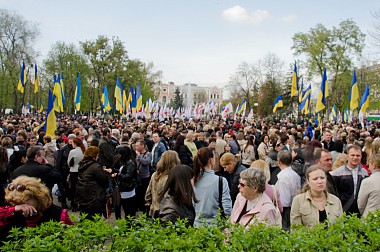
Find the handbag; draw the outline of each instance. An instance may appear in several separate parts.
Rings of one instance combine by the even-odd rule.
[[[219,198],[218,200],[219,204],[219,208],[221,212],[221,216],[222,218],[226,218],[226,213],[225,215],[224,209],[222,203],[222,197],[223,183],[222,176],[219,176],[219,182],[218,186],[219,190]]]
[[[112,193],[112,204],[115,208],[116,205],[116,207],[121,205],[121,196],[120,191],[119,184],[116,178],[115,183],[116,181],[116,185]]]
[[[277,193],[276,188],[273,184],[272,186],[273,190],[272,189],[273,193],[273,202],[275,207],[275,211],[276,225],[280,226],[281,228],[282,226],[282,216],[280,211],[278,207]]]

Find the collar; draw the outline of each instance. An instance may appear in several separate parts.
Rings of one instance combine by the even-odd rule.
[[[334,204],[334,203],[331,198],[329,194],[330,193],[325,193],[326,197],[326,203],[330,204],[330,205]],[[308,190],[304,193],[306,193],[306,200],[307,198],[310,202],[314,200],[312,199],[310,190]]]

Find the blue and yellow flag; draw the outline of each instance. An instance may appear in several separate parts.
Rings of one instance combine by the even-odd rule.
[[[318,113],[316,114],[315,123],[316,127],[322,126],[321,125],[321,121],[322,123],[320,113]]]
[[[130,102],[130,106],[132,111],[132,115],[135,116],[136,110],[137,101],[136,100],[136,94],[132,86],[130,89],[130,95],[131,99]]]
[[[301,103],[299,104],[299,108],[303,114],[309,114],[310,112],[310,107],[311,89],[311,85],[309,85],[307,89],[303,93]]]
[[[22,66],[21,68],[20,75],[17,88],[21,93],[24,93],[26,80],[27,76],[26,77],[26,72],[25,61],[23,60]]]
[[[111,110],[111,106],[109,101],[108,90],[106,84],[103,89],[103,92],[101,98],[102,105],[102,109],[104,113],[109,112]]]
[[[122,88],[122,103],[123,113],[125,114],[127,110],[126,106],[127,104],[127,97],[125,87],[123,83]]]
[[[63,102],[62,91],[60,83],[60,77],[59,75],[55,75],[54,78],[54,87],[53,92],[54,106],[54,110],[57,112],[63,112]]]
[[[356,75],[356,70],[354,69],[352,80],[351,89],[349,97],[350,105],[350,109],[353,110],[359,107],[359,93],[357,80]]]
[[[51,136],[53,139],[55,136],[55,132],[57,128],[56,121],[56,117],[54,109],[54,99],[51,90],[49,90],[48,107],[47,109],[46,120],[44,127],[44,131],[46,132],[46,135]]]
[[[74,98],[74,104],[76,111],[80,111],[81,99],[81,78],[79,73],[78,73],[76,85],[75,89]]]
[[[364,114],[366,113],[366,109],[369,107],[370,101],[370,92],[369,85],[367,84],[364,92],[360,102],[360,111]]]
[[[40,104],[39,113],[42,113],[44,108],[43,107],[42,103]]]
[[[117,76],[115,89],[114,93],[115,101],[116,110],[122,114],[123,109],[122,92],[119,76],[118,78]]]
[[[138,112],[142,112],[142,97],[141,88],[140,84],[138,84],[136,90],[136,111]]]
[[[63,106],[66,105],[66,99],[64,89],[64,85],[63,81],[64,79],[64,75],[62,72],[59,76],[59,81],[61,89],[62,98],[62,102]]]
[[[273,106],[274,106],[273,109],[273,113],[275,113],[277,109],[277,108],[282,107],[283,107],[283,100],[282,95],[279,95],[276,99]]]
[[[243,100],[239,105],[237,111],[237,115],[241,115],[244,116],[245,115],[246,105],[246,100]],[[243,114],[244,112],[244,115]]]
[[[344,112],[343,118],[344,116],[343,120],[346,122],[350,121],[349,120],[349,110],[347,109],[345,109]]]
[[[328,95],[328,85],[326,73],[326,69],[325,67],[322,79],[321,87],[319,93],[318,99],[317,100],[315,112],[319,113],[317,112],[324,110],[326,106],[326,98]]]
[[[37,64],[35,64],[35,72],[34,87],[34,93],[38,93],[40,82],[39,77]]]
[[[299,103],[303,102],[302,101],[303,95],[304,94],[303,89],[304,86],[303,79],[302,77],[301,87],[300,85],[298,92]]]
[[[292,80],[291,93],[291,97],[292,97],[298,94],[298,81],[297,66],[295,61],[294,68],[292,76]]]

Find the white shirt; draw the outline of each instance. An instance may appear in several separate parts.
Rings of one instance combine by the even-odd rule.
[[[347,168],[351,171],[354,184],[354,197],[356,200],[357,196],[357,189],[358,173],[358,167],[357,167],[354,169],[351,168],[347,166]]]
[[[277,175],[278,179],[278,180],[276,184],[276,188],[280,193],[280,197],[283,207],[291,207],[292,201],[294,197],[298,194],[298,192],[301,188],[301,181],[300,176],[290,167],[288,167],[284,169]]]

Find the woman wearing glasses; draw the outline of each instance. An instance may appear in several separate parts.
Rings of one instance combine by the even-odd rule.
[[[269,197],[264,193],[266,184],[266,178],[263,171],[259,169],[255,168],[251,168],[241,172],[240,175],[239,190],[240,192],[237,197],[233,207],[230,219],[231,223],[238,223],[243,226],[247,227],[250,225],[254,225],[260,223],[264,223],[270,225],[276,225],[275,207],[273,203]]]
[[[5,239],[10,229],[14,227],[35,227],[45,222],[54,221],[61,222],[64,224],[73,225],[66,210],[58,206],[53,204],[48,188],[36,178],[24,176],[20,176],[15,179],[6,187],[5,192],[6,193],[5,198],[10,205],[5,207],[0,207],[0,241]]]

